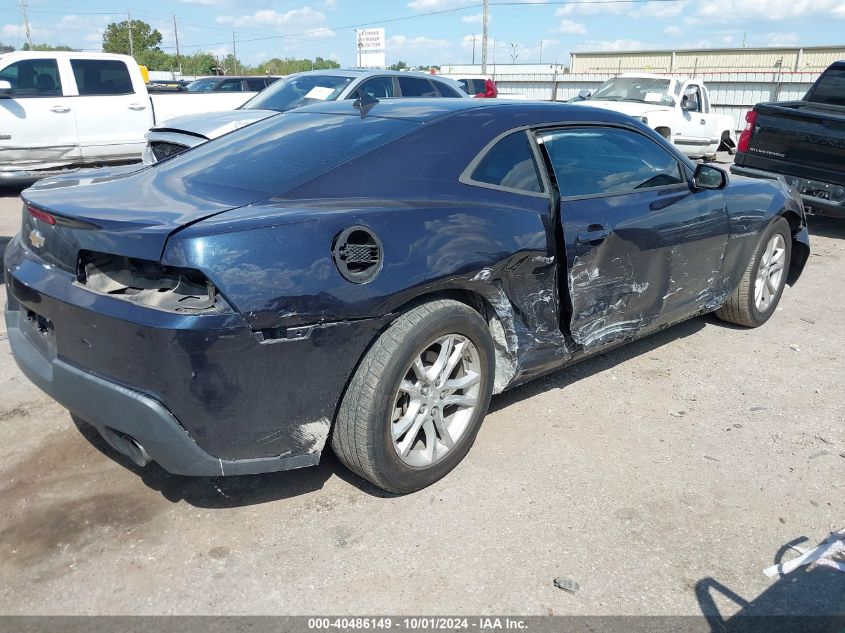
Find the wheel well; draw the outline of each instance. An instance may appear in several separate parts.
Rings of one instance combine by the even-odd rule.
[[[792,236],[792,256],[789,264],[790,266],[787,278],[787,284],[793,285],[802,271],[805,264],[810,254],[808,246],[796,238],[797,234],[802,230],[802,222],[799,214],[791,210],[785,210],[780,215],[789,223]]]
[[[449,299],[463,303],[478,312],[486,321],[494,344],[495,352],[495,364],[494,393],[501,393],[516,375],[516,343],[514,333],[514,318],[512,306],[502,291],[491,286],[493,293],[498,292],[500,296],[492,300],[480,293],[465,289],[447,289],[430,292],[416,297],[397,308],[394,312],[397,316],[423,303],[438,299]]]

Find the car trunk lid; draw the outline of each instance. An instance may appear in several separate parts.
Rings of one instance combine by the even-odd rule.
[[[144,169],[132,173],[103,177],[86,177],[83,173],[77,177],[44,181],[21,193],[24,204],[22,226],[23,242],[46,262],[68,272],[77,273],[79,251],[90,251],[154,261],[159,260],[168,237],[179,229],[222,212],[258,201],[266,197],[268,192],[245,189],[186,178],[180,179],[166,170]]]

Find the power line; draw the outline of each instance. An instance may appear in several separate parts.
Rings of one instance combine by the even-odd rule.
[[[392,18],[373,20],[361,23],[338,26],[328,26],[295,33],[272,35],[239,39],[242,43],[292,38],[323,33],[328,30],[335,31],[352,30],[369,26],[388,24],[440,15],[449,14],[482,8],[486,5],[491,7],[500,6],[546,6],[569,5],[610,5],[627,4],[632,5],[650,3],[672,3],[685,2],[685,0],[551,0],[547,2],[542,0],[508,1],[491,2],[484,0],[484,2],[471,4],[449,9],[445,9]],[[183,48],[199,48],[228,45],[229,41],[219,41],[201,44],[182,45]],[[482,34],[482,66],[485,61],[485,47]],[[173,46],[161,47],[173,49]]]

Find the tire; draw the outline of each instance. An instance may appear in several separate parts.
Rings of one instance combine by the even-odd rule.
[[[758,327],[766,322],[776,309],[784,289],[791,256],[791,231],[788,222],[783,218],[778,218],[768,226],[761,236],[738,286],[728,298],[723,306],[716,311],[716,316],[724,321],[752,328]],[[757,283],[761,267],[766,265],[765,258],[770,257],[768,248],[777,240],[778,235],[782,241],[782,254],[770,264],[770,270],[774,270],[773,266],[775,261],[781,263],[780,274],[774,284],[774,293],[769,289],[764,292],[770,296],[767,301],[758,302]]]
[[[332,450],[349,469],[382,489],[395,493],[411,493],[440,480],[459,463],[470,449],[489,406],[494,378],[494,347],[487,324],[477,312],[464,304],[450,300],[436,300],[415,307],[398,318],[377,340],[365,355],[350,382],[339,409],[331,440]],[[454,370],[445,364],[438,380],[436,364],[444,354],[450,360],[458,359]],[[448,389],[460,383],[469,386],[444,396]],[[413,421],[405,434],[397,435],[409,418]],[[449,403],[459,401],[476,403],[473,407]],[[417,423],[423,424],[412,438]],[[436,438],[430,443],[429,434]]]

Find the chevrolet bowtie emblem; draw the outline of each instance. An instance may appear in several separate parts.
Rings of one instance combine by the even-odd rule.
[[[35,229],[29,233],[29,240],[31,244],[34,248],[41,248],[45,244],[46,238],[39,230]]]

